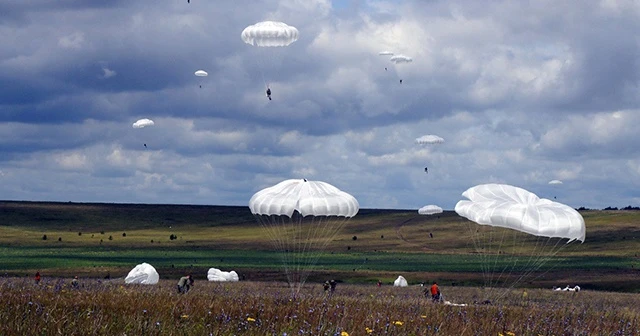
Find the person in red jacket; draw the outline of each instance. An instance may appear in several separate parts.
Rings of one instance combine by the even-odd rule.
[[[432,299],[433,302],[440,302],[441,298],[441,295],[440,290],[436,282],[434,280],[434,282],[430,288],[430,292]]]

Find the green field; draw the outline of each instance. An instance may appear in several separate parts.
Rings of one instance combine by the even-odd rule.
[[[275,251],[247,207],[175,205],[99,204],[23,202],[0,202],[0,272],[20,276],[31,274],[37,270],[53,276],[65,276],[76,274],[92,277],[123,277],[136,263],[147,262],[155,266],[163,278],[190,272],[203,279],[209,267],[236,270],[244,280],[282,280],[280,253]],[[467,233],[468,222],[450,210],[438,216],[421,216],[412,210],[381,210],[363,209],[357,216],[347,223],[320,256],[311,280],[318,281],[333,276],[352,283],[370,283],[378,280],[391,281],[401,274],[414,283],[436,278],[445,283],[477,285],[482,283],[481,256],[475,253]],[[640,275],[640,211],[584,211],[583,215],[587,226],[586,243],[571,244],[538,270],[535,276],[521,286],[551,286],[562,283],[578,283],[584,288],[640,292],[640,284],[637,280]],[[499,257],[495,262],[507,264],[510,260]],[[177,239],[169,240],[173,234]]]

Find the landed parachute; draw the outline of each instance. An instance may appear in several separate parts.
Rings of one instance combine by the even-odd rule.
[[[574,209],[566,205],[541,198],[524,189],[504,184],[483,184],[468,189],[462,195],[469,199],[459,201],[454,208],[459,215],[469,219],[468,226],[475,251],[482,261],[487,299],[499,298],[508,292],[504,288],[512,288],[522,281],[528,280],[562,249],[572,242],[585,240],[585,225],[583,217]]]
[[[293,179],[289,179],[264,189],[254,194],[249,203],[250,210],[271,240],[275,248],[279,251],[288,282],[294,296],[298,294],[316,263],[320,255],[345,223],[359,212],[359,204],[354,197],[325,182]]]
[[[134,123],[132,125],[133,128],[142,128],[155,125],[154,124],[154,121],[149,119],[143,118],[145,119],[140,119],[138,120]]]
[[[402,276],[398,276],[398,277],[394,282],[394,286],[397,287],[407,287],[408,285],[408,283],[406,279]]]
[[[415,143],[418,144],[422,145],[433,144],[441,144],[445,142],[445,141],[442,137],[435,135],[425,135],[415,139]]]
[[[238,282],[239,278],[238,274],[234,271],[226,272],[228,271],[221,271],[220,269],[214,268],[210,268],[207,273],[207,277],[208,281],[219,282]]]
[[[138,265],[129,272],[125,279],[125,283],[130,284],[157,284],[159,280],[159,275],[153,266],[147,263],[143,263]]]
[[[421,207],[418,211],[418,213],[421,215],[431,215],[441,213],[443,212],[443,209],[440,207],[436,205],[427,205],[423,207]]]

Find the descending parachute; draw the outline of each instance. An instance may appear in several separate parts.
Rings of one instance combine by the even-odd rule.
[[[249,203],[250,210],[271,240],[274,246],[280,253],[287,279],[294,296],[297,295],[316,263],[321,253],[345,223],[359,212],[359,204],[354,197],[325,182],[291,179],[264,189],[254,194]]]
[[[152,126],[154,125],[154,121],[149,119],[143,118],[145,119],[140,119],[138,120],[134,123],[132,125],[133,128],[143,128],[148,126]]]
[[[382,51],[378,53],[378,55],[383,56],[393,56],[394,54],[393,52],[389,51]]]
[[[414,60],[411,57],[403,55],[395,55],[390,58],[391,62],[395,64],[396,72],[398,74],[399,78],[399,82],[401,83],[403,82],[403,78],[405,73],[404,64],[410,63]]]
[[[159,275],[153,266],[147,263],[143,263],[138,265],[129,272],[125,279],[125,283],[130,284],[157,284],[159,280]]]
[[[521,188],[503,184],[485,184],[470,188],[461,195],[469,199],[459,201],[454,208],[459,215],[469,219],[469,230],[476,252],[481,257],[487,291],[487,299],[500,297],[507,292],[498,290],[497,287],[511,288],[528,279],[565,246],[574,241],[585,241],[585,221],[578,212],[569,206],[546,199],[541,199],[534,194]]]
[[[558,185],[563,184],[563,182],[559,180],[552,180],[547,183],[550,185]]]
[[[415,143],[418,144],[424,145],[425,144],[441,144],[445,142],[443,138],[439,136],[435,135],[425,135],[415,139]]]
[[[421,215],[431,215],[441,213],[443,212],[443,209],[440,207],[436,205],[426,205],[418,210],[418,213]]]
[[[263,21],[247,27],[242,31],[241,36],[242,40],[247,44],[257,47],[259,54],[257,57],[258,65],[266,88],[269,88],[269,83],[272,79],[272,72],[279,64],[283,56],[279,51],[282,47],[287,47],[298,39],[299,33],[296,27],[290,26],[283,22],[269,21]]]
[[[198,84],[200,88],[202,88],[203,80],[204,82],[203,78],[208,76],[208,74],[206,71],[202,70],[198,70],[194,72],[194,75],[199,78]]]

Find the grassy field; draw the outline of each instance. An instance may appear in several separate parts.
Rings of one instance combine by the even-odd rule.
[[[441,286],[446,301],[468,306],[456,306],[434,303],[424,297],[420,286],[404,287],[340,284],[332,295],[324,294],[320,285],[307,286],[298,298],[292,299],[286,285],[278,282],[259,282],[217,283],[197,281],[191,291],[184,295],[176,293],[174,281],[163,280],[157,285],[126,285],[120,280],[81,280],[80,288],[72,288],[66,280],[46,279],[38,285],[26,278],[0,278],[0,334],[5,335],[311,335],[359,336],[364,335],[509,335],[640,335],[640,296],[636,294],[586,291],[576,292],[556,292],[546,289],[516,290],[510,291],[501,304],[473,304],[482,295],[479,288]]]
[[[271,242],[246,207],[174,205],[98,204],[23,202],[0,202],[0,271],[6,275],[21,276],[40,271],[51,276],[66,276],[78,274],[88,277],[123,277],[136,263],[149,262],[157,268],[162,277],[174,277],[189,271],[202,280],[209,267],[236,270],[244,280],[283,280],[280,269],[280,254],[272,249]],[[331,275],[351,283],[373,283],[380,279],[389,282],[401,274],[414,283],[436,278],[450,285],[482,285],[481,257],[475,253],[468,237],[468,222],[451,211],[435,216],[419,216],[416,211],[363,209],[358,215],[346,224],[320,257],[311,281],[320,281]],[[640,260],[640,211],[584,211],[583,215],[587,226],[586,243],[570,244],[521,286],[538,287],[578,283],[584,288],[639,292]],[[169,240],[173,234],[177,239]]]

